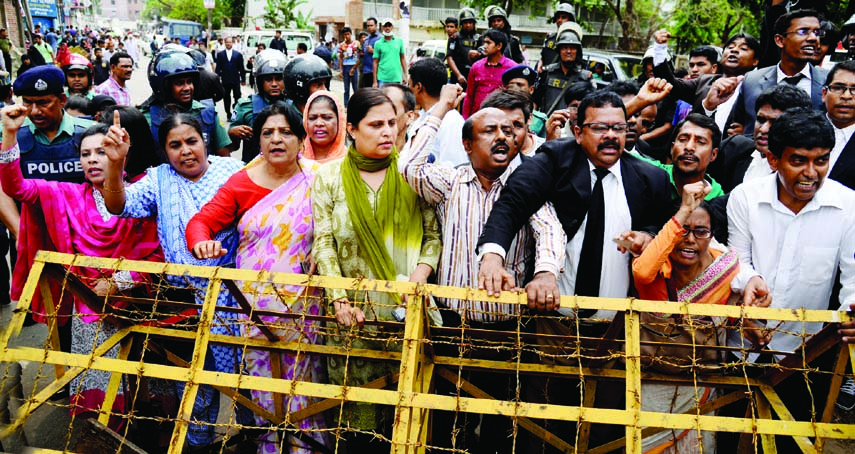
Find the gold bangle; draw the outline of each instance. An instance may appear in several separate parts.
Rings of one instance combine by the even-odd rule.
[[[106,184],[105,184],[103,185],[102,186],[102,191],[105,191],[111,193],[123,193],[124,191],[124,187],[118,190],[113,190],[109,188],[108,188]]]

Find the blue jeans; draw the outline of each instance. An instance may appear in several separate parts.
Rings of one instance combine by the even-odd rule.
[[[344,86],[344,102],[345,108],[348,104],[351,91],[351,87],[354,93],[358,88],[358,82],[359,76],[356,70],[353,71],[353,75],[349,74],[350,70],[354,68],[354,65],[343,66],[342,73],[343,80]]]

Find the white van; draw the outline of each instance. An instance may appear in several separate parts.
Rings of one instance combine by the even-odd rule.
[[[257,31],[249,31],[243,32],[244,56],[245,62],[256,54],[256,47],[258,43],[264,43],[268,49],[271,41],[275,36],[275,30],[259,30]],[[288,57],[293,59],[297,54],[297,47],[299,43],[304,43],[307,47],[309,54],[314,50],[314,41],[311,32],[289,31],[282,31],[282,38],[285,42],[288,50]]]

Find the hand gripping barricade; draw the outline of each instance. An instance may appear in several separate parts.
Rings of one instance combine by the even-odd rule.
[[[182,452],[195,396],[200,384],[211,384],[232,399],[232,409],[241,405],[255,412],[260,432],[275,432],[283,446],[296,439],[318,452],[336,452],[343,434],[355,430],[344,409],[353,402],[381,406],[393,414],[391,432],[371,431],[380,449],[398,453],[425,452],[434,445],[431,428],[438,411],[455,415],[498,415],[512,421],[514,429],[508,442],[521,433],[535,436],[563,452],[642,452],[642,440],[662,432],[701,431],[742,433],[744,439],[774,453],[776,436],[791,437],[803,452],[821,452],[823,443],[845,446],[855,439],[855,425],[832,422],[834,402],[854,350],[840,344],[835,325],[851,318],[845,312],[781,309],[562,296],[562,308],[617,311],[601,339],[579,335],[580,320],[569,318],[558,319],[571,333],[558,337],[530,327],[551,317],[514,315],[508,331],[477,330],[465,317],[457,327],[431,325],[428,298],[525,305],[525,292],[504,292],[498,299],[478,290],[415,284],[132,261],[39,252],[11,321],[0,338],[0,355],[5,363],[27,362],[25,367],[37,368],[36,383],[24,385],[23,402],[0,434],[0,440],[21,429],[41,406],[76,377],[95,371],[106,371],[110,378],[103,405],[95,413],[104,426],[114,416],[126,422],[114,435],[127,446],[140,439],[137,426],[148,420],[174,424],[168,452]],[[825,322],[829,326],[813,336],[803,335],[799,351],[782,355],[761,374],[752,378],[742,371],[753,365],[748,359],[720,363],[717,371],[710,371],[698,350],[716,348],[732,353],[739,349],[684,338],[693,345],[682,345],[684,358],[670,366],[680,370],[670,375],[651,367],[650,345],[657,342],[641,334],[646,314],[675,314],[668,323],[689,330],[698,319],[726,320],[729,329],[739,332],[749,329],[742,320],[793,321]],[[395,372],[357,386],[205,371],[203,367],[208,344],[263,350],[272,355],[314,355],[338,361],[387,363]],[[367,301],[370,292],[407,294],[405,321],[367,321],[363,329],[339,327],[332,315],[260,310],[252,304],[261,294],[275,298],[296,290],[300,298],[320,298],[325,308],[331,306],[317,289],[338,288],[356,292],[351,301]],[[529,376],[578,378],[581,406],[526,402],[520,396],[504,401],[468,381],[468,371],[485,371],[519,380]],[[50,292],[50,284],[55,282],[116,330],[95,343],[88,354],[68,353],[59,349],[55,301],[67,300]],[[808,364],[825,352],[835,357],[833,368],[824,372],[831,382],[831,394],[804,396],[826,406],[810,421],[795,421],[775,389],[785,379],[818,372]],[[97,296],[74,270],[83,268],[133,272],[133,276],[147,276],[153,291],[144,296],[119,293],[109,297]],[[677,412],[655,411],[642,407],[647,384],[717,389],[716,396]],[[165,275],[209,278],[205,303],[178,324],[168,321],[182,304],[166,299]],[[140,405],[146,395],[146,382],[158,379],[186,381],[186,390],[174,415],[160,419],[145,415]],[[208,328],[217,321],[215,306],[222,283],[239,301],[244,336],[214,335]],[[19,336],[35,292],[44,299],[50,333],[43,348],[22,346]],[[390,348],[373,350],[306,342],[287,333],[299,326],[294,320],[317,322],[320,337],[382,339]],[[625,405],[618,409],[594,406],[597,385],[614,384],[626,391]],[[620,425],[619,438],[598,446],[589,444],[592,425]],[[714,416],[717,409],[744,398],[752,402],[752,411],[744,418]],[[272,393],[277,403],[271,410],[239,394],[236,389]],[[543,423],[552,420],[577,424],[576,436],[569,441]],[[300,420],[328,412],[335,423],[325,428],[299,427]],[[510,360],[477,359],[467,352],[480,349],[508,351]],[[308,396],[310,405],[290,413],[282,402],[295,396]],[[242,429],[226,421],[216,427],[226,443]],[[171,353],[180,344],[192,345],[194,355],[189,363]],[[110,410],[119,387],[124,387],[126,407],[120,412]],[[76,452],[71,429],[55,449]],[[434,393],[436,384],[450,382],[457,393]],[[1,391],[13,377],[7,373],[0,384]],[[64,411],[61,401],[49,404]],[[273,363],[287,369],[288,362]]]

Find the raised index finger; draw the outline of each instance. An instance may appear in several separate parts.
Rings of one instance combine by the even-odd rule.
[[[113,113],[113,125],[117,127],[121,128],[121,124],[119,111],[117,110],[116,109]]]

